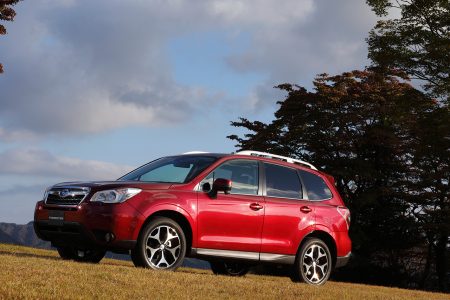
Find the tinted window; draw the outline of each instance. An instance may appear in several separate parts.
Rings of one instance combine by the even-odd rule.
[[[185,155],[187,156],[183,156],[165,157],[149,163],[135,170],[120,178],[119,180],[126,180],[137,181],[154,182],[185,183],[190,181],[214,162],[218,159],[214,157],[194,156]]]
[[[300,171],[303,182],[309,199],[312,200],[322,200],[331,198],[332,194],[330,190],[322,178],[316,175],[306,171]]]
[[[269,164],[264,164],[266,181],[266,190],[267,196],[274,197],[294,198],[301,199],[302,197],[302,190],[300,182],[297,171],[293,169],[277,165]]]
[[[211,173],[203,180],[201,185],[208,183],[210,187],[212,187],[213,181],[218,178],[228,179],[232,181],[232,185],[231,194],[242,194],[257,195],[258,191],[258,164],[256,161],[238,160],[233,160],[224,163],[217,168]]]

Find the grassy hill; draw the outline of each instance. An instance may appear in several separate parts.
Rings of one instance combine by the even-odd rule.
[[[203,270],[183,268],[175,272],[160,272],[132,267],[131,262],[108,259],[104,259],[100,264],[85,264],[60,260],[55,251],[4,244],[0,244],[0,299],[54,299],[58,298],[69,299],[142,299],[146,298],[163,299],[221,299],[225,298],[248,299],[406,299],[450,299],[450,294],[443,294],[392,288],[333,282],[329,282],[321,287],[313,287],[302,284],[294,284],[289,278],[255,275],[250,275],[239,278],[213,275],[209,270]]]

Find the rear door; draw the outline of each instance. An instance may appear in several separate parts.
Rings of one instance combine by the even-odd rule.
[[[258,259],[261,242],[261,234],[264,215],[264,198],[260,189],[259,178],[258,160],[233,159],[225,162],[219,166],[204,179],[200,184],[200,189],[205,186],[212,187],[213,181],[218,178],[228,179],[232,181],[232,188],[230,194],[218,193],[216,198],[212,199],[205,191],[199,191],[198,196],[198,248],[215,249],[250,252],[253,253],[243,254],[245,258]]]
[[[261,260],[264,260],[266,254],[282,254],[295,255],[300,241],[306,235],[314,229],[315,219],[315,214],[314,207],[303,192],[301,181],[297,169],[275,164],[267,163],[263,163],[263,171],[265,175],[265,215],[262,235],[261,256]]]
[[[314,204],[316,213],[316,226],[323,230],[328,230],[336,232],[347,232],[349,228],[349,210],[342,206],[343,204],[337,192],[333,195],[331,191],[332,187],[327,184],[324,177],[318,175],[311,172],[301,170],[300,174],[303,182],[306,187],[306,191],[309,199]]]

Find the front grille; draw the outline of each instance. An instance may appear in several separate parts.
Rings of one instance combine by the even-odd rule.
[[[46,198],[45,203],[49,205],[75,206],[80,204],[85,198],[89,192],[89,188],[81,187],[56,187],[49,190]]]

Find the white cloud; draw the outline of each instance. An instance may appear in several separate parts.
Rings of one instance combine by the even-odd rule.
[[[363,1],[345,0],[341,1],[325,0],[315,0],[307,14],[300,18],[293,18],[281,27],[266,26],[261,21],[261,26],[253,31],[249,47],[247,51],[227,57],[228,65],[237,72],[265,72],[269,74],[267,80],[254,87],[250,97],[252,103],[255,110],[270,104],[274,105],[279,98],[273,98],[274,93],[267,92],[272,86],[284,83],[293,83],[309,87],[316,74],[323,73],[334,74],[355,69],[363,69],[367,63],[367,47],[365,41],[369,31],[376,22],[376,17],[367,5]]]
[[[33,148],[34,149],[11,149],[0,153],[0,222],[4,222],[27,223],[33,219],[33,211],[35,203],[42,199],[45,188],[59,182],[70,181],[105,180],[114,180],[131,171],[134,167],[106,162],[91,160],[84,160],[76,158],[55,155],[45,150]]]
[[[1,96],[0,101],[0,138],[7,141],[18,139],[25,134],[31,135],[95,133],[133,125],[157,126],[182,123],[201,114],[204,108],[220,110],[220,104],[216,96],[227,90],[207,92],[208,87],[182,85],[175,80],[172,63],[167,53],[168,41],[197,32],[214,31],[241,32],[249,37],[247,49],[226,58],[228,65],[236,74],[237,81],[241,72],[253,72],[267,74],[267,80],[256,85],[249,94],[247,106],[257,107],[280,99],[265,99],[260,96],[274,94],[262,91],[280,83],[310,81],[315,74],[325,72],[334,73],[361,66],[366,56],[364,38],[374,22],[373,12],[360,0],[213,0],[208,2],[191,0],[152,1],[86,0],[42,0],[21,2],[16,8],[18,14],[15,22],[8,26],[9,33],[4,39],[5,43],[2,49],[2,61],[6,66],[6,72],[0,81]]]
[[[21,175],[42,177],[57,178],[61,181],[94,180],[114,180],[132,170],[134,167],[93,160],[84,160],[76,158],[57,156],[47,151],[39,149],[11,149],[0,153],[0,175],[4,174],[13,175]]]
[[[47,5],[35,1],[22,3],[17,6],[18,17],[9,29],[8,41],[4,51],[9,66],[0,83],[2,92],[0,116],[1,138],[8,140],[22,132],[67,134],[99,132],[131,125],[145,125],[158,126],[162,124],[183,122],[192,115],[198,105],[210,99],[203,88],[179,85],[173,78],[169,61],[165,53],[166,40],[175,32],[176,27],[170,17],[166,20],[159,15],[161,11],[165,14],[182,14],[182,11],[168,11],[176,4],[163,4],[157,11],[154,3],[137,2],[127,3],[120,1],[83,1],[71,2],[47,1]]]
[[[216,0],[208,2],[208,7],[212,15],[220,20],[239,26],[246,25],[256,26],[262,28],[276,28],[283,30],[281,27],[290,26],[299,22],[304,22],[307,17],[311,14],[314,9],[314,0],[283,0],[279,1],[263,0]]]
[[[34,140],[37,138],[35,134],[32,131],[28,130],[7,130],[3,128],[0,127],[0,140],[2,140],[8,142],[12,142],[26,140]]]

